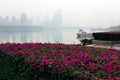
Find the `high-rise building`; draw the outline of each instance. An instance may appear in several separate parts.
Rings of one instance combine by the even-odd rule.
[[[33,24],[33,23],[32,19],[27,19],[27,24],[28,26],[32,26]]]
[[[9,25],[10,21],[9,23],[9,16],[5,16],[5,17],[0,16],[0,25],[7,26],[5,25]]]
[[[5,16],[5,19],[6,23],[9,23],[9,18],[10,20],[9,16]]]
[[[0,18],[0,25],[1,27],[3,20],[2,22],[3,19],[1,15]]]
[[[45,17],[45,27],[51,27],[51,21],[49,20],[49,16],[47,14]]]
[[[9,16],[5,16],[3,20],[3,25],[9,25]]]
[[[21,25],[22,25],[26,26],[27,24],[27,16],[24,12],[23,14],[22,12],[20,21]]]
[[[53,26],[56,27],[62,27],[62,10],[59,10],[54,14],[53,19]]]
[[[12,25],[17,25],[17,20],[15,16],[12,16],[10,23]]]
[[[38,26],[42,25],[41,24],[40,21],[40,17],[38,16],[37,15],[35,25]]]

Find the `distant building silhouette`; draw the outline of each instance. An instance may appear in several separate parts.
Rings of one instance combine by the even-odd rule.
[[[56,27],[62,27],[62,10],[59,10],[54,14],[53,19],[53,26]]]
[[[3,19],[1,15],[0,17],[0,25],[2,25],[2,24]]]
[[[37,15],[35,25],[38,26],[42,25],[41,24],[39,15],[38,17]]]
[[[27,15],[24,13],[21,14],[21,20],[20,18],[21,25],[22,25],[26,26],[27,24]]]
[[[32,26],[33,24],[33,23],[32,19],[27,19],[27,24],[28,26]]]
[[[12,25],[17,25],[17,20],[15,16],[12,16],[10,23]]]
[[[5,25],[9,25],[9,16],[5,16],[4,21]]]
[[[51,27],[52,25],[51,26],[51,21],[49,20],[49,16],[47,14],[45,17],[45,27]]]
[[[57,10],[55,14],[53,15],[53,19],[50,19],[47,14],[46,18],[45,16],[45,20],[43,24],[40,22],[40,19],[38,15],[35,22],[35,25],[33,24],[33,20],[29,18],[28,18],[26,13],[21,13],[20,18],[17,18],[14,16],[11,17],[7,16],[4,17],[0,16],[0,26],[42,26],[49,27],[49,28],[52,27],[59,27],[59,28],[63,26],[62,23],[63,22],[62,19],[62,10]]]
[[[0,16],[0,24],[1,26],[5,26],[10,24],[9,20],[9,16],[5,16],[5,17]]]

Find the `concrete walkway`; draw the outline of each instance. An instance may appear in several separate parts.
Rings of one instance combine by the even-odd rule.
[[[111,48],[115,49],[120,50],[120,44],[107,45],[94,44],[90,45],[87,46],[91,46],[103,48]]]

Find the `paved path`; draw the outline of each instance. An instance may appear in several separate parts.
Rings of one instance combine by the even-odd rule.
[[[91,46],[104,48],[111,48],[120,50],[120,44],[108,45],[103,45],[94,44],[90,45],[87,46]]]

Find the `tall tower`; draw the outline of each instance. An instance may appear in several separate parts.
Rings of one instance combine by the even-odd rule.
[[[11,25],[17,25],[17,20],[15,16],[12,16],[11,21]]]
[[[0,18],[0,27],[2,25],[3,19],[1,15]]]
[[[5,16],[4,20],[3,24],[4,22],[4,25],[9,25],[9,16]]]
[[[27,16],[24,12],[23,14],[22,12],[20,21],[21,25],[25,25],[23,26],[27,25]]]
[[[53,26],[56,27],[62,27],[62,10],[59,10],[54,14],[53,19]]]
[[[36,26],[40,26],[41,25],[40,22],[40,17],[38,15],[36,18],[36,23],[35,24]]]

